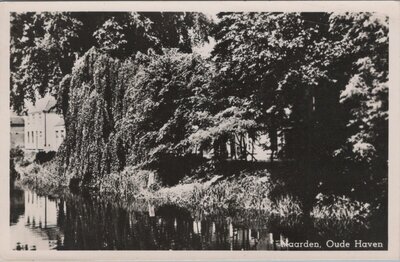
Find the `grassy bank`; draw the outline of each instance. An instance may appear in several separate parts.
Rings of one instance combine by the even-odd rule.
[[[318,194],[313,207],[309,214],[304,214],[301,201],[295,194],[290,192],[283,181],[273,179],[269,171],[265,169],[260,170],[242,171],[235,175],[227,177],[217,173],[212,175],[199,172],[190,178],[186,177],[177,184],[170,187],[163,186],[153,171],[145,170],[135,167],[127,167],[123,171],[106,175],[93,186],[97,189],[93,193],[112,200],[125,203],[146,202],[156,206],[167,205],[173,205],[188,209],[193,216],[199,218],[221,216],[237,217],[249,218],[256,216],[267,219],[272,219],[279,221],[279,225],[288,228],[295,228],[302,224],[305,218],[311,218],[315,228],[322,234],[343,235],[354,230],[368,227],[372,207],[368,204],[353,200],[345,196],[326,195]],[[56,161],[52,161],[41,164],[18,162],[15,169],[20,173],[20,178],[17,183],[33,188],[40,194],[52,195],[57,196],[68,190],[69,178],[65,176],[61,178],[58,174]],[[149,179],[152,175],[155,179],[153,183],[149,185]],[[205,172],[210,172],[210,169],[204,168]]]
[[[68,191],[69,179],[65,176],[60,176],[57,171],[57,163],[54,161],[50,161],[45,163],[39,164],[34,161],[23,159],[15,162],[15,170],[19,175],[19,179],[14,182],[18,186],[26,187],[34,190],[40,195],[44,195],[59,196]]]

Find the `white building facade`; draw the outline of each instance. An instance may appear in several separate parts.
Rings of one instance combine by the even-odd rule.
[[[28,113],[25,117],[25,150],[42,151],[57,151],[65,136],[65,128],[62,115],[55,112],[56,100],[51,96],[47,96],[35,102],[37,103],[28,109]]]

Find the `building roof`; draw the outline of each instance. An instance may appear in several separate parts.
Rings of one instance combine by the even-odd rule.
[[[65,125],[64,120],[65,119],[60,119],[60,121],[59,121],[54,125],[57,126],[64,126]]]
[[[24,126],[24,121],[23,117],[19,116],[14,116],[10,117],[10,125],[13,126]]]
[[[28,107],[28,113],[44,112],[48,112],[52,110],[55,106],[57,101],[56,100],[53,96],[49,95],[46,95],[46,96],[42,98],[37,100],[35,104]]]

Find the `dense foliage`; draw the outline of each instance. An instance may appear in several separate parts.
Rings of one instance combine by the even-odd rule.
[[[125,58],[139,51],[144,52],[151,50],[157,53],[161,53],[163,48],[178,48],[183,52],[191,52],[193,45],[207,40],[207,34],[210,21],[205,15],[198,13],[170,13],[148,12],[140,13],[86,12],[44,12],[38,13],[29,12],[25,13],[11,13],[11,51],[10,62],[12,75],[10,79],[11,93],[11,105],[15,111],[20,112],[24,111],[24,103],[26,99],[35,102],[37,95],[42,96],[46,93],[53,93],[60,101],[59,107],[65,113],[68,106],[68,90],[60,90],[58,86],[62,78],[67,74],[71,73],[75,60],[94,46],[105,52],[117,57]]]
[[[386,189],[388,144],[388,18],[369,13],[220,13],[212,26],[205,15],[197,13],[14,13],[12,17],[11,56],[11,104],[16,109],[22,109],[24,99],[34,99],[36,92],[42,95],[49,91],[58,97],[59,105],[65,117],[67,135],[59,155],[61,165],[60,172],[70,174],[79,185],[94,185],[108,174],[117,174],[130,166],[155,170],[168,182],[167,175],[176,177],[190,169],[185,163],[199,163],[204,152],[213,151],[213,157],[221,161],[227,158],[226,145],[228,141],[242,141],[244,136],[255,138],[261,135],[267,135],[270,141],[263,146],[271,151],[271,159],[293,160],[299,186],[304,189],[303,203],[310,203],[304,209],[309,212],[318,192],[355,194]],[[217,41],[209,58],[193,53],[194,45],[205,40],[210,35]],[[241,143],[240,160],[246,160],[246,145]],[[285,145],[278,149],[278,136],[285,136]],[[169,168],[179,166],[179,170]]]
[[[95,49],[92,49],[81,58],[77,62],[71,75],[66,76],[61,84],[70,90],[69,95],[71,101],[66,115],[68,135],[64,144],[62,156],[67,164],[67,172],[80,177],[86,182],[90,182],[93,176],[100,177],[111,172],[118,172],[128,165],[152,164],[169,155],[173,157],[183,156],[188,151],[187,138],[191,134],[192,122],[196,120],[192,115],[194,107],[202,108],[201,93],[207,81],[205,77],[208,71],[202,58],[197,55],[179,53],[175,50],[166,51],[161,55],[156,54],[146,55],[142,53],[123,61],[117,58],[113,58]]]

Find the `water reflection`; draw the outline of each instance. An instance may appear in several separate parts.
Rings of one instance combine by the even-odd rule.
[[[47,197],[41,197],[31,191],[26,191],[18,189],[14,189],[11,191],[10,206],[11,210],[10,214],[10,236],[12,249],[17,250],[37,250],[35,249],[45,250],[54,249],[58,247],[64,235],[57,222],[60,210],[59,206],[61,202],[60,200],[52,200]]]
[[[193,219],[189,211],[173,206],[165,206],[157,207],[148,203],[133,203],[129,205],[122,205],[97,199],[85,199],[81,197],[66,197],[62,199],[54,199],[44,196],[38,196],[35,192],[27,190],[13,189],[11,195],[11,214],[10,218],[11,232],[11,248],[15,250],[111,250],[200,250],[204,249],[223,250],[240,250],[275,249],[271,235],[267,228],[252,228],[237,224],[229,217],[215,220],[203,219]]]
[[[158,206],[144,201],[134,201],[130,203],[114,201],[107,201],[100,197],[85,198],[81,196],[67,195],[56,199],[38,195],[33,191],[17,189],[11,189],[10,211],[11,249],[16,250],[166,250],[287,250],[279,244],[288,242],[288,237],[292,242],[311,241],[326,242],[327,236],[323,236],[312,225],[298,222],[291,226],[285,225],[278,219],[272,219],[271,215],[255,211],[231,210],[191,210],[169,205]],[[354,232],[358,237],[363,236],[358,232]],[[367,240],[371,232],[363,237]],[[334,238],[331,233],[328,239]]]

